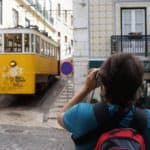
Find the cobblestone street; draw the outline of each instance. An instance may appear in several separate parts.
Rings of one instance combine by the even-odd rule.
[[[70,141],[70,136],[68,133],[61,129],[52,128],[28,127],[4,125],[1,125],[0,128],[0,150],[73,150],[73,144],[71,140]]]
[[[61,92],[57,95],[55,100],[51,103],[51,98],[43,102],[42,106],[39,108],[31,108],[33,109],[28,108],[28,109],[23,107],[1,108],[0,113],[0,150],[73,150],[74,148],[73,144],[70,137],[70,134],[59,126],[56,119],[57,115],[57,114],[66,102],[72,97],[73,93],[73,80],[71,79],[63,81],[63,79],[56,85],[54,85],[54,86],[51,90],[55,89],[56,87],[66,83]],[[55,90],[50,94],[55,95]],[[50,97],[49,93],[47,93],[49,98]],[[54,99],[54,96],[52,96],[52,99]]]

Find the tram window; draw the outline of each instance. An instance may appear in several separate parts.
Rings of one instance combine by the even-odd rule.
[[[51,52],[51,56],[54,56],[54,48],[52,46],[51,50],[52,54]]]
[[[24,50],[25,52],[29,52],[29,34],[25,34],[24,37],[24,48],[25,46]]]
[[[53,47],[53,56],[55,56],[55,47]]]
[[[54,47],[54,55],[56,58],[56,47]]]
[[[57,58],[59,61],[59,49],[57,47]]]
[[[2,34],[0,34],[0,52],[2,52]]]
[[[48,56],[50,56],[50,44],[48,42]]]
[[[55,46],[55,57],[57,57],[57,48]]]
[[[50,45],[49,51],[49,55],[52,56],[52,46]]]
[[[5,45],[4,50],[5,48],[5,52],[22,52],[22,34],[4,34]]]
[[[57,47],[55,47],[55,56],[57,59]]]
[[[46,56],[50,55],[48,54],[49,52],[48,45],[49,45],[46,41]]]
[[[45,53],[44,52],[44,42],[45,41],[41,40],[41,54]]]
[[[32,33],[31,36],[31,52],[34,52],[35,41],[34,38],[35,37]]]
[[[40,53],[40,37],[38,36],[36,36],[36,46],[35,44],[36,48],[36,53]]]
[[[53,51],[52,53],[53,49],[52,44],[50,47],[50,56],[53,56]]]
[[[45,54],[47,57],[47,42],[45,42]]]
[[[55,47],[53,47],[53,56],[55,56]]]
[[[58,50],[58,46],[56,49],[56,58],[59,59],[58,53],[59,55]]]
[[[46,42],[44,40],[44,50],[43,54],[46,55]]]

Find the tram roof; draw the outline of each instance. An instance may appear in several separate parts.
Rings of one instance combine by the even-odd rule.
[[[41,38],[45,40],[48,41],[56,46],[58,46],[58,43],[51,38],[45,35],[44,34],[43,32],[35,29],[29,28],[1,28],[0,31],[1,34],[4,33],[2,34],[7,33],[25,33],[28,34],[26,33],[30,34],[28,33],[33,34],[40,36],[41,37],[43,37]]]

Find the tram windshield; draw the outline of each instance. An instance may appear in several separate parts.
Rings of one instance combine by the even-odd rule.
[[[22,52],[22,34],[4,34],[4,39],[5,43],[4,41],[5,45],[4,46],[5,52]]]

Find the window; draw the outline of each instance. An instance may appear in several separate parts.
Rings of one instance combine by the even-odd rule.
[[[22,34],[4,34],[4,41],[5,45],[4,46],[5,52],[22,52]]]
[[[30,25],[30,20],[26,18],[25,19],[25,27],[29,27]]]
[[[71,46],[73,46],[73,40],[71,40]]]
[[[65,10],[65,22],[67,22],[67,10]]]
[[[61,6],[62,5],[58,4],[58,15],[60,18],[61,14]]]
[[[40,37],[38,36],[36,36],[36,53],[40,53]]]
[[[47,48],[47,55],[50,56],[50,43],[48,43]]]
[[[59,31],[58,33],[58,37],[61,37],[61,33]]]
[[[52,16],[52,4],[51,0],[49,0],[49,8],[50,8],[49,13],[50,19]]]
[[[73,16],[71,14],[71,26],[73,26]]]
[[[145,9],[141,9],[135,8],[137,9],[122,9],[122,33],[123,35],[127,35],[132,32],[142,32],[140,33],[145,34]]]
[[[35,35],[31,34],[31,52],[34,52],[35,44]]]
[[[121,10],[122,14],[121,17],[122,15],[122,35],[130,35],[127,37],[128,36],[123,36],[124,38],[124,40],[121,40],[121,47],[123,52],[137,53],[139,55],[143,55],[145,52],[146,41],[142,39],[141,40],[142,36],[140,36],[140,39],[137,39],[136,36],[139,35],[144,35],[146,34],[145,25],[145,21],[146,15],[145,17],[146,11],[146,9],[142,8],[126,8],[128,9],[123,9]]]
[[[0,34],[0,52],[2,52],[2,45],[3,47],[2,42],[2,34]]]
[[[54,24],[54,18],[52,16],[52,11],[53,13],[52,8],[52,4],[51,0],[49,0],[49,6],[48,10],[50,11],[48,11],[49,19],[50,23],[53,24]]]
[[[13,23],[14,27],[17,27],[19,23],[19,15],[17,10],[13,9],[12,8],[13,14]]]
[[[2,0],[0,0],[0,24],[2,24]]]
[[[25,34],[24,37],[24,50],[25,52],[29,52],[29,34]]]
[[[65,36],[65,43],[67,43],[67,36]]]
[[[41,50],[40,52],[43,56],[44,52],[44,40],[41,40]]]

